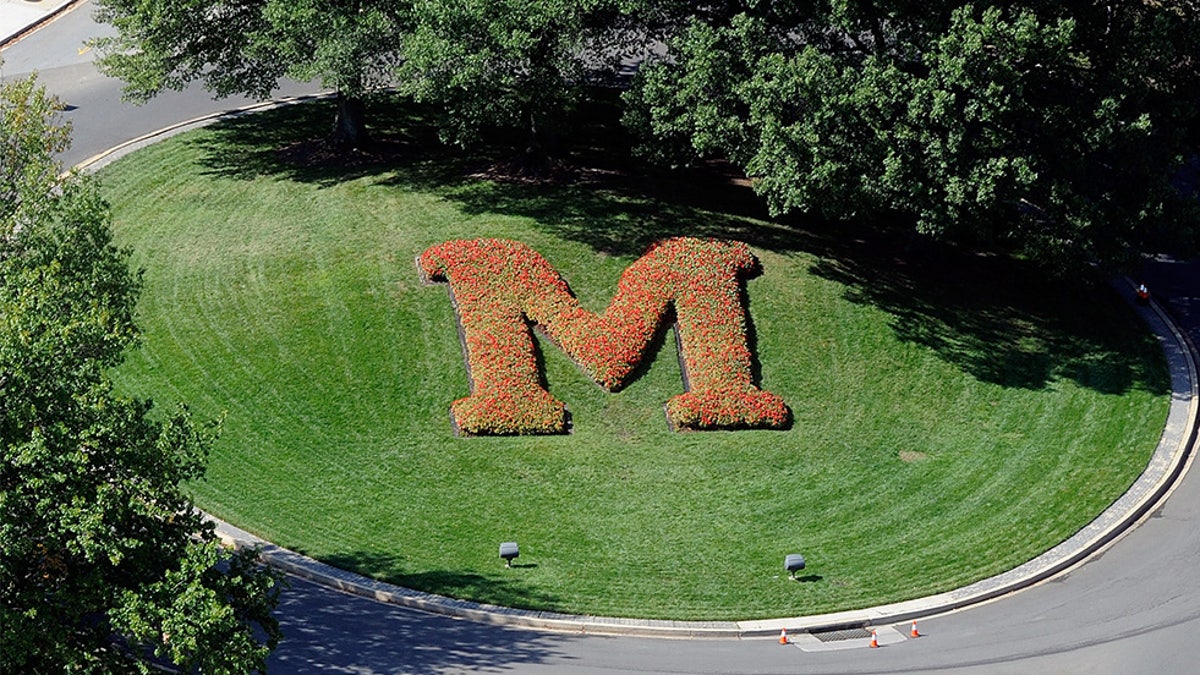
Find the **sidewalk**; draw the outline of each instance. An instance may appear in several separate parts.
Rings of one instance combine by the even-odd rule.
[[[48,21],[69,5],[79,0],[0,0],[0,47],[6,46],[17,39],[24,33],[42,23]]]

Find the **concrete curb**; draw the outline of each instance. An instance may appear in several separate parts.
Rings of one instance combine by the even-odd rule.
[[[971,606],[1036,585],[1081,563],[1107,547],[1144,518],[1168,494],[1190,465],[1192,443],[1196,442],[1199,413],[1196,360],[1191,345],[1156,301],[1138,305],[1131,280],[1112,284],[1146,322],[1162,346],[1170,374],[1172,393],[1168,416],[1161,439],[1145,470],[1125,494],[1079,532],[1040,556],[1009,571],[946,593],[864,609],[808,616],[764,620],[699,622],[633,619],[562,614],[499,607],[420,592],[351,573],[275,545],[223,521],[210,517],[222,542],[232,548],[257,548],[264,564],[330,588],[423,611],[486,623],[544,630],[597,634],[671,638],[776,638],[782,629],[800,632],[895,624]],[[321,94],[253,105],[182,122],[134,139],[87,159],[75,168],[91,172],[134,150],[169,136],[231,117],[328,96]]]
[[[333,95],[330,91],[314,94],[292,97],[248,105],[179,122],[151,132],[130,140],[91,156],[74,166],[73,171],[94,172],[124,156],[144,147],[178,134],[246,114],[327,98]]]
[[[65,0],[58,5],[47,11],[40,17],[8,35],[0,35],[0,49],[15,43],[43,26],[82,2],[84,0]]]

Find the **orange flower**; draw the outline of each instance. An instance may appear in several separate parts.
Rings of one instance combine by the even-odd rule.
[[[667,401],[667,416],[673,427],[692,429],[781,428],[790,423],[790,411],[780,397],[760,389],[753,383],[740,279],[758,272],[758,263],[745,244],[712,239],[674,238],[656,242],[622,274],[616,294],[605,311],[598,315],[582,308],[565,282],[541,255],[519,242],[496,239],[456,240],[428,248],[418,259],[419,270],[428,280],[448,282],[463,336],[473,394],[451,406],[457,428],[468,434],[518,434],[565,433],[567,408],[542,387],[530,327],[535,324],[603,388],[614,391],[627,384],[668,313],[674,309],[686,392]]]

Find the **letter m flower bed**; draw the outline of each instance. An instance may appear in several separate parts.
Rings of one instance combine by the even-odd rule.
[[[461,432],[477,435],[566,433],[567,408],[542,387],[530,327],[537,326],[605,390],[614,391],[628,384],[663,322],[674,309],[686,391],[666,402],[668,422],[677,429],[785,428],[790,422],[790,410],[778,395],[759,389],[753,381],[742,281],[758,272],[758,262],[745,244],[712,239],[674,238],[659,241],[622,273],[615,296],[605,311],[597,314],[582,308],[567,284],[542,256],[521,242],[499,239],[453,240],[429,248],[418,257],[418,267],[425,280],[448,283],[464,340],[472,394],[451,404],[452,418]]]

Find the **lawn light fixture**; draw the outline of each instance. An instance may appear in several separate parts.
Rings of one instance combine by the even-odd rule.
[[[511,561],[519,556],[519,550],[517,542],[505,542],[500,544],[499,549],[499,557],[505,560],[505,568],[511,567]]]
[[[785,569],[790,573],[790,577],[792,580],[796,580],[796,572],[804,569],[806,563],[802,554],[788,554],[785,558]]]

